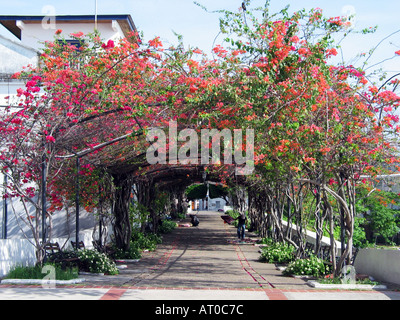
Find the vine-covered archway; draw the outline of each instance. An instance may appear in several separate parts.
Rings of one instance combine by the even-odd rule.
[[[1,116],[1,144],[0,159],[3,172],[8,175],[7,196],[19,197],[23,202],[30,202],[36,209],[36,221],[40,221],[43,202],[31,200],[38,192],[47,195],[51,204],[48,212],[73,205],[76,191],[72,177],[79,176],[82,186],[79,201],[89,210],[108,203],[116,216],[115,233],[118,247],[127,250],[130,230],[129,205],[132,190],[136,190],[138,202],[147,209],[153,221],[157,221],[157,213],[154,209],[157,193],[166,192],[179,204],[170,210],[179,212],[184,188],[194,182],[202,180],[202,173],[230,188],[233,205],[240,210],[248,210],[253,224],[264,235],[270,234],[278,241],[293,241],[289,232],[281,225],[284,216],[299,226],[300,233],[310,214],[315,217],[317,235],[320,240],[324,221],[329,221],[331,238],[333,224],[339,219],[345,233],[340,263],[350,258],[356,209],[357,188],[373,191],[373,180],[368,178],[395,166],[398,161],[396,145],[399,118],[394,112],[400,103],[396,90],[399,82],[397,75],[383,81],[379,87],[369,81],[365,72],[352,66],[330,64],[330,58],[338,53],[333,38],[348,33],[348,17],[325,18],[320,9],[290,13],[287,8],[276,14],[271,14],[268,7],[252,10],[250,2],[246,0],[247,10],[238,12],[221,11],[221,32],[227,36],[225,43],[215,46],[210,57],[197,48],[185,49],[182,43],[175,47],[164,48],[159,38],[143,43],[132,43],[126,39],[104,45],[99,34],[84,35],[80,33],[71,36],[82,45],[78,48],[66,43],[58,32],[54,42],[45,45],[38,68],[28,68],[16,76],[26,79],[26,87],[19,90],[18,110],[10,109]],[[223,141],[227,157],[216,158],[210,152],[217,141]],[[32,227],[40,250],[39,225],[33,223],[27,215],[27,221]],[[82,160],[78,173],[73,158],[80,155]],[[252,169],[238,174],[237,165]],[[203,130],[208,130],[209,140],[201,140]],[[42,175],[46,177],[47,187],[40,183]],[[157,128],[157,134],[148,135],[152,128]]]

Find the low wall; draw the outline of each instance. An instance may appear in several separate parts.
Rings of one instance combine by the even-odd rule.
[[[27,239],[0,239],[0,277],[5,276],[13,267],[18,266],[34,266],[37,260],[36,257],[36,251],[32,240],[30,241]],[[60,246],[63,250],[72,248],[71,241],[75,241],[75,237],[71,238],[53,238],[50,242],[58,242]],[[85,232],[79,233],[80,240],[84,242],[86,248],[92,248],[92,231]]]
[[[36,262],[35,247],[26,239],[2,239],[0,242],[0,277],[4,276],[9,272],[11,268],[18,265],[25,266],[33,266]]]
[[[360,249],[358,253],[354,265],[358,274],[366,274],[373,277],[378,281],[388,282],[396,284],[400,284],[400,250],[377,249],[371,248],[364,249]],[[307,241],[315,244],[315,233],[307,231]],[[324,236],[321,243],[328,245],[330,244],[330,239]],[[336,241],[339,254],[341,245],[340,242]],[[283,220],[283,224],[286,228],[287,223]],[[296,230],[296,225],[292,227]]]
[[[400,250],[365,248],[367,249],[360,249],[357,255],[354,266],[357,272],[361,274],[366,274],[373,277],[378,281],[391,282],[389,283],[400,284]]]
[[[316,240],[316,233],[309,230],[307,230],[305,231],[306,237],[306,241],[314,244],[315,246]],[[331,241],[329,237],[323,236],[321,240],[322,245],[331,245]],[[294,224],[291,225],[291,226],[293,234],[296,234],[297,230],[297,226]],[[340,252],[341,246],[341,245],[340,241],[335,241],[338,252]],[[282,224],[286,231],[287,225],[287,221],[283,220],[282,219]]]

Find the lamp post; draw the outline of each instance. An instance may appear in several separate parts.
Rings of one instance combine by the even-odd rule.
[[[207,211],[209,211],[209,185],[207,181],[207,190],[206,199],[207,207]],[[206,182],[206,174],[207,176],[206,172],[204,172],[202,173],[203,181],[204,182]]]
[[[95,0],[95,30],[96,32],[98,27],[97,24],[97,19],[98,5],[97,0]]]
[[[207,193],[206,197],[207,205],[207,211],[209,211],[209,205],[210,207],[209,198],[209,184],[207,180]]]

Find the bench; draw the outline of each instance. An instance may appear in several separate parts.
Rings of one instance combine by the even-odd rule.
[[[50,260],[56,263],[60,263],[64,268],[67,264],[76,263],[80,261],[80,260],[77,256],[72,256],[68,253],[64,252],[62,252],[58,242],[52,243],[48,242],[43,245],[43,249],[45,252],[45,260]]]
[[[61,249],[58,243],[58,242],[54,243],[45,243],[43,247],[43,250],[46,252],[46,256],[49,252],[50,251],[51,253],[60,252],[61,250]]]
[[[321,247],[322,251],[322,259],[326,261],[329,261],[330,260],[331,252],[331,246],[327,245]]]
[[[83,241],[80,241],[78,244],[78,249],[85,249],[85,246]],[[71,241],[72,246],[75,250],[77,248],[76,243],[77,242]]]

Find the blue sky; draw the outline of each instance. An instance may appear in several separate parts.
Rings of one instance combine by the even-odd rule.
[[[218,35],[219,15],[215,13],[208,13],[194,4],[192,0],[97,0],[98,14],[131,14],[137,28],[144,33],[144,41],[159,35],[164,42],[172,44],[177,42],[174,32],[183,35],[185,46],[199,47],[207,53],[211,50],[214,39]],[[367,52],[390,34],[400,29],[400,0],[394,0],[337,0],[333,1],[327,0],[271,0],[270,12],[275,12],[290,4],[291,12],[304,8],[309,9],[317,7],[321,8],[326,16],[339,16],[350,12],[356,14],[356,29],[378,25],[378,30],[374,35],[360,36],[352,36],[342,43],[345,61],[357,65],[356,61],[352,60],[358,53]],[[16,15],[20,14],[39,15],[44,14],[45,6],[53,6],[56,14],[95,14],[95,0],[12,0],[0,0],[0,15]],[[394,59],[394,52],[400,49],[400,31],[384,41],[371,59],[368,66],[374,69],[373,65],[383,60],[388,59],[383,65],[384,69],[391,72],[400,72],[400,57]],[[238,10],[241,4],[241,0],[196,0],[212,11],[221,9]],[[264,6],[265,0],[253,0],[251,6]],[[3,35],[5,30],[0,30]],[[222,41],[221,37],[216,39]]]

